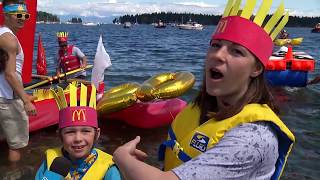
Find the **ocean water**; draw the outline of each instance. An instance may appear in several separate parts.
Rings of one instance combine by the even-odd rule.
[[[55,70],[55,55],[57,51],[56,31],[69,31],[69,42],[79,47],[89,58],[89,63],[93,62],[100,34],[102,35],[105,47],[110,56],[113,65],[105,73],[106,89],[128,82],[136,82],[141,83],[153,75],[164,72],[190,71],[196,76],[196,82],[193,88],[180,98],[190,102],[196,94],[200,86],[203,73],[203,65],[210,37],[216,26],[207,26],[201,31],[188,31],[170,27],[163,29],[157,29],[150,25],[136,25],[129,29],[125,29],[121,26],[113,25],[90,26],[74,25],[51,25],[37,24],[37,33],[41,33],[47,57],[48,71],[53,74]],[[282,179],[320,179],[320,162],[320,122],[320,84],[302,88],[273,88],[274,94],[279,102],[282,111],[281,117],[296,136],[296,143],[289,159]],[[56,134],[57,127],[53,126],[46,129],[31,133],[29,146],[23,150],[25,156],[20,164],[16,166],[7,166],[5,162],[7,149],[4,141],[0,145],[3,149],[0,153],[0,173],[0,179],[33,179],[35,173],[44,157],[44,151],[48,148],[59,146],[60,141]],[[161,163],[157,162],[157,152],[158,146],[166,137],[167,126],[151,130],[133,128],[119,121],[102,122],[102,135],[97,145],[100,148],[111,154],[120,145],[132,139],[137,135],[143,137],[139,147],[149,154],[148,163],[159,167]],[[316,60],[320,59],[320,33],[310,33],[311,29],[307,28],[286,28],[292,37],[304,37],[304,42],[299,46],[293,48],[297,51],[304,51],[313,56]],[[318,60],[316,70],[308,75],[310,79],[320,74],[320,65]],[[35,56],[37,46],[35,44]]]

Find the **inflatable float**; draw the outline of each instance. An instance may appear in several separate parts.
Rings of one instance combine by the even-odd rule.
[[[192,87],[195,81],[194,75],[188,72],[178,72],[176,73],[162,73],[154,76],[147,80],[141,85],[134,83],[123,84],[106,91],[102,98],[97,105],[97,111],[102,119],[111,119],[120,120],[132,126],[140,128],[154,128],[170,124],[178,113],[185,107],[187,103],[177,97],[183,94]]]
[[[301,38],[294,39],[277,39],[274,44],[282,46],[279,51],[273,53],[268,62],[266,66],[266,70],[265,74],[266,78],[270,85],[275,86],[303,87],[307,86],[309,72],[314,71],[315,65],[315,61],[313,57],[309,55],[304,52],[293,52],[292,47],[293,45],[297,45],[301,43],[303,39]],[[288,47],[285,47],[286,44],[289,44]]]

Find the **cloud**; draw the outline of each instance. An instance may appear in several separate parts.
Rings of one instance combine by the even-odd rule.
[[[320,15],[320,9],[306,10],[303,11],[299,10],[288,9],[289,11],[289,15],[292,16],[302,16],[313,17],[317,17],[315,16],[319,17]]]
[[[160,3],[144,3],[120,2],[116,0],[112,0],[101,2],[97,2],[75,3],[62,6],[57,1],[51,0],[43,0],[38,2],[38,10],[44,11],[59,15],[71,15],[92,16],[103,17],[116,15],[133,14],[137,14],[157,12],[174,12],[181,13],[188,12],[192,13],[215,14],[221,14],[223,10],[218,6],[213,4],[209,4],[202,2],[193,3],[191,2],[167,3],[164,4]]]
[[[70,0],[38,0],[38,10],[44,11],[59,15],[77,15],[87,17],[91,16],[102,17],[119,16],[127,14],[137,14],[159,12],[172,12],[183,13],[188,12],[192,13],[213,14],[222,14],[224,9],[225,4],[210,4],[203,1],[190,1],[186,0],[180,1],[172,1],[168,2],[164,1],[159,2],[139,3],[133,1],[129,1],[121,0],[123,1],[111,0],[103,0],[80,1],[81,0],[69,2]],[[290,15],[305,16],[320,16],[320,9],[307,10],[296,10],[290,9]],[[62,6],[61,3],[64,1],[69,3],[67,3]],[[71,3],[76,2],[78,3]]]
[[[214,8],[218,7],[218,5],[206,4],[208,3],[200,2],[177,2],[179,3],[174,3],[174,4],[186,6],[190,6],[202,8]]]

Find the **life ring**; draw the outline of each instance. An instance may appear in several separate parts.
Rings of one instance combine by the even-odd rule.
[[[103,96],[97,105],[97,111],[100,112],[108,114],[107,113],[115,112],[128,107],[136,103],[137,99],[136,95],[135,93],[140,86],[140,84],[136,83],[125,83],[127,84],[122,84],[111,89],[105,92]]]
[[[177,97],[183,94],[184,93],[193,86],[195,82],[195,78],[193,74],[189,72],[178,72],[176,73],[162,73],[154,76],[145,81],[142,85],[136,92],[137,98],[142,101],[149,101],[155,99],[167,99]]]

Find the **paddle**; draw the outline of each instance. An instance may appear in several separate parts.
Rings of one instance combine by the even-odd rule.
[[[32,74],[32,78],[42,79],[43,80],[52,78],[50,77],[52,76],[40,75],[36,74]]]
[[[81,68],[73,70],[63,74],[61,74],[58,76],[54,76],[45,80],[42,81],[29,86],[24,88],[24,90],[29,90],[34,88],[48,83],[58,79],[61,78],[62,78],[69,75],[79,72],[83,70],[88,69],[93,67],[93,65],[88,65],[84,68]]]

